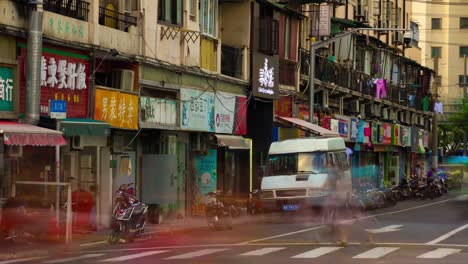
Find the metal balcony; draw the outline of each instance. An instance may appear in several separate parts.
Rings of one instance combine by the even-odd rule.
[[[43,6],[44,10],[55,13],[65,16],[77,19],[84,21],[88,21],[89,3],[85,1],[81,0],[77,0],[73,1],[69,0],[43,0]]]
[[[137,26],[137,18],[129,15],[121,13],[108,9],[104,7],[99,7],[99,24],[102,25],[123,31],[128,32],[130,26]]]

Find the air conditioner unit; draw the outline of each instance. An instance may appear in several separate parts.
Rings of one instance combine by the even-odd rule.
[[[411,113],[409,112],[407,112],[405,116],[406,122],[407,124],[411,124]]]
[[[403,44],[403,33],[401,32],[395,32],[394,35],[394,44]]]
[[[382,110],[380,106],[381,105],[375,104],[373,104],[374,108],[374,114],[375,116],[380,117],[382,116]]]
[[[425,126],[425,118],[424,117],[420,117],[420,123],[419,123],[421,126]]]
[[[323,105],[324,107],[328,107],[329,105],[329,94],[327,90],[324,90],[323,95]]]
[[[126,91],[133,91],[133,87],[135,75],[134,71],[130,70],[122,69],[116,69],[111,72],[111,82],[110,86],[114,88],[120,89]]]
[[[23,153],[23,151],[22,146],[11,145],[13,146],[7,146],[7,153],[8,157],[22,157]]]
[[[83,143],[81,136],[73,136],[71,139],[71,143],[72,149],[78,150],[82,150],[84,148]]]
[[[387,108],[383,108],[382,111],[382,117],[383,119],[387,119],[387,120],[389,119],[389,115],[388,110]]]
[[[405,112],[398,112],[398,117],[399,121],[405,123]]]
[[[392,120],[397,121],[397,112],[395,110],[391,109],[389,112],[389,119]]]
[[[366,118],[366,111],[365,113],[366,106],[364,105],[360,105],[360,112],[361,118]]]

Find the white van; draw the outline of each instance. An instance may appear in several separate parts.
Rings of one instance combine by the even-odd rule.
[[[262,208],[267,211],[292,211],[311,206],[320,206],[328,193],[328,167],[333,165],[343,171],[344,178],[341,186],[351,193],[352,189],[351,173],[347,158],[345,143],[343,138],[334,137],[336,138],[306,138],[286,140],[272,143],[269,150],[267,164],[265,173],[261,183],[261,196]]]

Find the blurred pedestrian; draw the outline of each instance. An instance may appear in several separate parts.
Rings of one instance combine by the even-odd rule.
[[[92,194],[88,191],[82,186],[78,184],[78,189],[72,192],[72,208],[75,215],[75,219],[74,223],[77,230],[85,231],[90,229],[90,216],[92,209],[94,205],[94,200]]]

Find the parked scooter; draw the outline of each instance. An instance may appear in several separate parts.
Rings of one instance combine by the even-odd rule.
[[[238,213],[238,211],[234,205],[229,205],[224,202],[224,195],[223,191],[217,191],[215,192],[209,192],[208,195],[212,198],[211,202],[207,204],[206,211],[206,217],[207,223],[209,227],[215,230],[232,229],[233,225],[233,219]]]
[[[122,184],[116,192],[115,204],[113,212],[112,227],[111,225],[112,230],[108,240],[109,243],[113,243],[126,242],[132,242],[136,236],[143,234],[145,226],[148,206],[138,201],[130,192],[130,187],[134,183]]]

